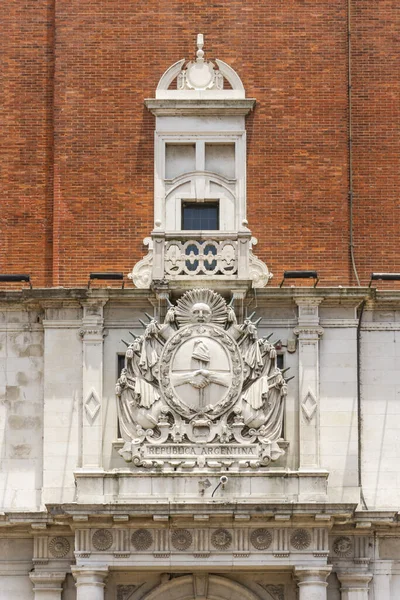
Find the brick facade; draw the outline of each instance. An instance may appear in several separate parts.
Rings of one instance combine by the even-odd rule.
[[[152,96],[162,72],[179,58],[192,57],[196,32],[205,33],[207,57],[220,57],[240,74],[248,96],[257,98],[256,110],[248,119],[248,215],[250,228],[259,241],[256,251],[275,275],[271,285],[278,285],[283,269],[318,268],[322,284],[355,285],[349,258],[347,0],[288,0],[277,4],[276,0],[216,2],[109,0],[11,0],[2,7],[3,50],[2,71],[3,137],[2,160],[3,188],[1,221],[0,272],[30,272],[35,286],[83,286],[91,270],[129,271],[145,252],[141,242],[153,228],[153,143],[154,117],[144,108],[143,99]],[[353,49],[354,239],[357,265],[362,283],[368,283],[370,271],[398,271],[400,169],[399,40],[400,12],[394,0],[352,2]]]

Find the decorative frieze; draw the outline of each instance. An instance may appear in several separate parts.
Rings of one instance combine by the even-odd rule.
[[[286,557],[291,553],[310,552],[315,556],[326,557],[328,553],[328,531],[322,528],[263,527],[241,527],[168,527],[141,528],[136,529],[117,527],[109,529],[76,530],[76,557],[88,557],[93,553],[111,553],[118,557],[127,557],[138,554],[152,554],[156,557],[167,557],[171,554],[179,555],[187,554],[205,558],[211,554],[231,554],[236,557],[247,557],[251,554],[268,554],[279,558]],[[59,552],[64,551],[64,538],[49,538],[57,540]]]

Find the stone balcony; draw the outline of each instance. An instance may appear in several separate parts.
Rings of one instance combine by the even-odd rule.
[[[262,288],[266,285],[272,276],[265,264],[253,254],[252,247],[257,244],[257,239],[251,236],[251,232],[247,229],[235,233],[227,232],[210,232],[184,231],[166,233],[162,231],[154,230],[151,238],[145,238],[144,243],[149,249],[147,256],[137,263],[129,275],[136,287],[145,289],[156,286],[162,282],[172,288],[179,286],[185,288],[189,282],[192,287],[197,284],[220,289]]]

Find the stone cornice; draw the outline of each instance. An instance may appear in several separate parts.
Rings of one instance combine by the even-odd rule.
[[[256,103],[256,99],[237,99],[233,98],[209,99],[145,99],[145,105],[152,114],[156,116],[213,116],[218,115],[229,116],[233,115],[240,116],[245,116],[253,109]]]
[[[157,301],[156,291],[132,288],[122,289],[113,288],[109,289],[101,288],[94,289],[80,288],[35,288],[18,291],[12,291],[0,290],[0,310],[42,310],[47,308],[66,307],[81,308],[84,301],[100,301],[105,303],[109,302],[128,307],[150,305]],[[400,291],[390,290],[386,291],[369,288],[357,288],[353,287],[341,288],[286,288],[268,287],[257,289],[257,308],[264,308],[291,306],[296,311],[299,302],[309,301],[318,302],[320,307],[342,306],[344,308],[357,308],[365,299],[366,303],[365,311],[381,309],[400,309]],[[249,290],[249,286],[245,286],[247,293],[245,304],[250,303],[250,310],[254,305],[253,291]],[[167,291],[173,294],[184,291],[185,286],[179,290],[175,288]],[[232,285],[229,289],[221,290],[224,295],[229,296]],[[212,287],[211,283],[215,283],[215,279],[207,283],[208,289]],[[202,279],[199,284],[203,288],[207,284]]]

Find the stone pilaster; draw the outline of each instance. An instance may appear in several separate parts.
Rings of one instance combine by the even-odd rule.
[[[35,571],[29,574],[30,579],[33,585],[34,596],[34,600],[61,600],[62,586],[66,574],[65,572],[39,571]]]
[[[322,299],[300,298],[295,300],[298,306],[298,325],[293,331],[298,337],[299,361],[299,372],[298,376],[299,390],[299,468],[307,470],[311,468],[319,468],[320,464],[319,434],[320,426],[319,403],[319,340],[324,331],[319,324],[319,317],[318,306]]]
[[[376,598],[380,600],[390,600],[391,596],[391,590],[392,568],[393,564],[391,560],[374,560],[373,569],[373,587]]]
[[[372,574],[368,573],[346,572],[338,572],[337,575],[341,585],[341,600],[368,600],[369,583],[372,578]],[[382,595],[378,596],[380,600],[389,600],[390,596],[390,590],[388,596]]]
[[[324,566],[322,567],[309,568],[305,567],[295,567],[294,574],[297,580],[299,589],[299,600],[327,600],[327,587],[328,585],[326,580],[331,571],[331,566]]]
[[[102,394],[103,372],[103,303],[96,300],[88,300],[83,303],[83,312],[82,327],[80,331],[83,345],[82,382],[83,413],[82,418],[82,467],[91,469],[102,468]]]
[[[105,584],[108,573],[108,567],[72,567],[72,573],[76,581],[77,595],[76,600],[104,600]]]

